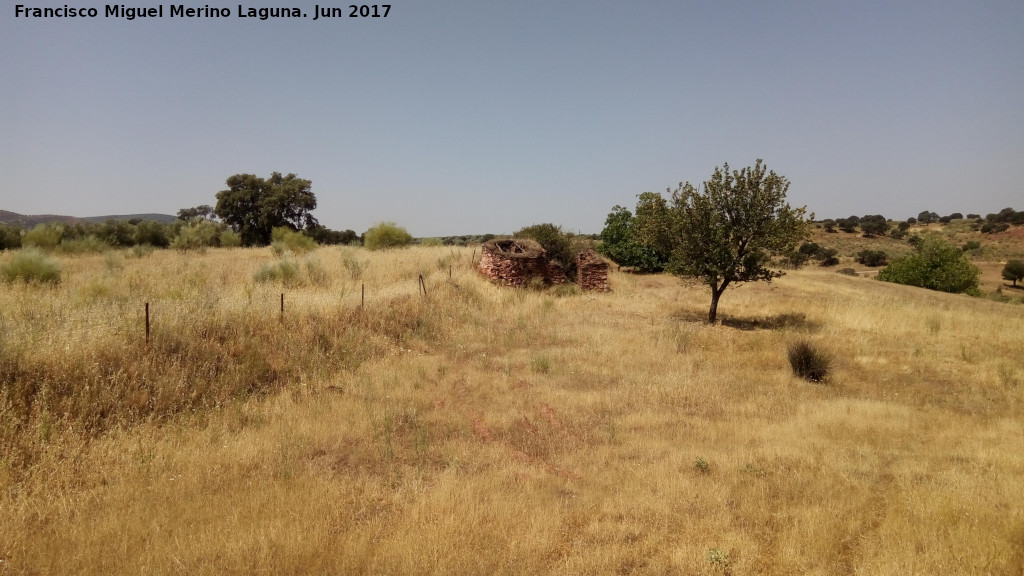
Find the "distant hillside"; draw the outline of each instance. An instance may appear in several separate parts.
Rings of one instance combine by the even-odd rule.
[[[156,213],[79,217],[49,214],[39,215],[25,215],[0,209],[0,224],[9,224],[29,228],[33,227],[39,224],[54,222],[73,223],[78,222],[101,223],[111,219],[118,220],[149,220],[163,223],[167,223],[177,220],[176,216]]]

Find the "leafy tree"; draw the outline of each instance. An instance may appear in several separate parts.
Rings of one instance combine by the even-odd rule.
[[[927,225],[932,222],[936,221],[940,218],[937,213],[928,211],[922,211],[917,217],[917,222]]]
[[[958,212],[954,212],[948,216],[949,220],[960,220],[964,218],[963,214]]]
[[[858,225],[859,218],[855,216],[851,216],[850,218],[839,219],[835,222],[841,230],[848,233],[855,233]]]
[[[226,182],[228,189],[218,193],[215,214],[242,236],[243,245],[266,245],[270,243],[273,228],[283,226],[297,231],[319,224],[310,212],[316,207],[316,199],[311,190],[311,181],[299,178],[294,173],[283,176],[278,172],[273,172],[269,179],[263,179],[251,174],[237,174],[228,178]]]
[[[699,192],[690,182],[681,185],[673,192],[670,206],[673,249],[669,269],[678,276],[699,278],[712,291],[708,323],[716,322],[719,298],[732,283],[770,280],[783,275],[783,271],[773,269],[772,256],[791,252],[809,233],[809,222],[805,217],[806,207],[792,208],[784,201],[790,181],[770,170],[758,159],[755,166],[730,172],[728,164],[716,169],[710,180],[703,183],[704,193]]]
[[[135,244],[140,245],[148,244],[155,247],[159,247],[163,248],[169,246],[170,240],[168,237],[166,228],[163,224],[153,221],[141,221],[135,228]]]
[[[832,219],[827,219],[823,221],[824,229],[826,233],[836,233],[836,221]]]
[[[1002,271],[1002,279],[1013,281],[1013,286],[1016,287],[1019,280],[1024,280],[1024,261],[1013,259],[1015,260],[1009,260]]]
[[[364,246],[369,249],[374,250],[384,249],[407,246],[413,242],[413,237],[403,228],[398,226],[392,222],[382,222],[366,231],[364,234]]]
[[[860,227],[866,236],[885,235],[888,230],[888,224],[884,216],[880,215],[865,215],[859,222]]]
[[[970,262],[965,254],[956,246],[937,235],[928,235],[916,241],[914,253],[894,260],[876,276],[879,280],[920,287],[944,292],[978,294],[980,270]]]
[[[646,273],[662,271],[669,260],[668,253],[660,253],[653,247],[641,241],[639,237],[638,228],[649,228],[651,224],[643,222],[656,216],[650,211],[645,213],[642,208],[644,201],[643,198],[638,204],[638,211],[641,215],[636,217],[626,208],[616,205],[606,219],[605,226],[600,235],[601,240],[600,251],[619,265],[635,267],[637,271]],[[667,205],[662,217],[667,220]],[[642,197],[649,193],[639,195]]]
[[[200,219],[212,220],[215,216],[214,208],[208,205],[200,205],[195,207],[178,209],[177,218],[184,221],[190,221]]]
[[[352,230],[339,231],[330,229],[322,225],[318,224],[306,229],[305,233],[316,241],[319,245],[328,245],[349,244],[358,243],[359,235]]]

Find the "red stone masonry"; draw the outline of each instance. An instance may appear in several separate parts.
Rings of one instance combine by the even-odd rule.
[[[582,290],[589,291],[610,291],[608,280],[608,271],[609,265],[604,259],[592,250],[587,250],[579,253],[577,260],[577,274],[578,282]]]
[[[486,242],[481,246],[481,258],[477,266],[481,273],[491,279],[507,286],[520,287],[526,286],[534,278],[540,278],[547,284],[564,284],[569,282],[564,269],[557,263],[549,261],[543,247],[534,240],[525,238],[497,239]],[[578,254],[578,278],[580,287],[584,290],[609,291],[608,279],[608,263],[591,249]]]

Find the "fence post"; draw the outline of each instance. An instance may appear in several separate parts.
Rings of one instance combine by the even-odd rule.
[[[284,293],[281,293],[280,298],[280,319],[283,323],[284,313]]]
[[[146,345],[148,346],[150,342],[150,307],[148,301],[145,304],[145,327]]]
[[[425,297],[427,293],[426,291],[425,282],[423,277],[421,273],[418,278],[419,286],[419,287],[422,291],[422,293]]]
[[[361,283],[361,308],[365,308],[365,283]]]

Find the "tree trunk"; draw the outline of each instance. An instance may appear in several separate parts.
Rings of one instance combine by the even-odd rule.
[[[718,303],[723,290],[712,288],[712,298],[709,313],[708,319],[708,323],[712,325],[716,323]]]

